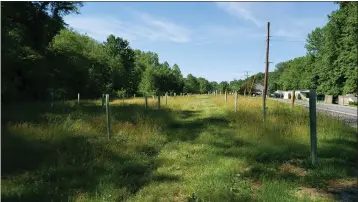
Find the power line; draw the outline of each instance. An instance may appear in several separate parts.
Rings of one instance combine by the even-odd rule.
[[[244,71],[246,74],[246,80],[249,76],[248,75],[249,71]]]
[[[260,50],[261,53],[259,58],[260,62],[265,60],[263,58],[265,53],[264,51],[261,52]],[[266,46],[266,40],[265,38],[263,45],[263,50]],[[260,46],[260,48],[261,48],[261,47]]]
[[[307,41],[299,40],[283,40],[271,39],[271,41],[280,42],[295,42],[304,43]]]
[[[273,44],[280,43],[278,42],[283,43],[287,42],[290,43],[299,43],[301,44],[306,42],[302,40],[299,40],[299,38],[287,37],[280,37],[270,36],[270,42],[272,43],[269,43],[269,48],[272,49]],[[277,58],[281,56],[272,56],[270,57],[274,60],[272,61],[277,61]],[[295,40],[286,40],[287,39],[297,39]],[[282,45],[277,46],[279,47]],[[277,38],[279,39],[274,39]],[[281,40],[284,39],[285,39],[285,40]],[[275,55],[274,53],[273,55]],[[271,38],[272,37],[274,38]],[[281,38],[283,39],[280,39]],[[276,48],[276,45],[275,46]]]
[[[300,40],[302,40],[302,38],[288,37],[274,36],[271,35],[270,37],[276,38],[287,39]]]
[[[272,61],[276,61],[278,57],[277,55],[276,57],[275,51],[273,51],[271,50],[275,48],[272,48],[277,46],[275,45],[274,47],[273,43],[270,43],[267,45],[269,45],[270,53],[270,57]],[[273,40],[271,39],[270,39],[270,42]],[[274,62],[270,62],[268,63],[272,63]]]
[[[307,42],[301,38],[291,37],[274,36],[270,36],[273,38],[270,40],[274,41],[283,42]],[[282,40],[283,39],[285,40]]]
[[[280,58],[280,54],[278,52],[278,56],[275,51],[271,50],[274,49],[281,49],[281,47],[276,45],[276,44],[271,42],[274,40],[270,38],[269,48],[270,50],[270,54],[271,62],[268,63],[275,64],[277,64],[274,62],[278,61],[278,58]]]

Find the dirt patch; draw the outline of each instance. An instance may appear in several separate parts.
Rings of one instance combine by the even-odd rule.
[[[358,201],[358,185],[357,180],[333,180],[328,182],[327,192],[334,195],[334,196],[337,200],[344,201]]]
[[[258,181],[254,181],[251,186],[252,189],[256,190],[261,188],[262,184]]]
[[[348,188],[353,188],[353,187],[357,188],[357,180],[330,180],[332,181],[328,181],[328,192],[330,189],[334,190],[338,190]]]
[[[344,202],[357,201],[358,201],[358,190],[357,181],[355,180],[334,180],[327,182],[329,183],[326,190],[322,190],[314,188],[300,187],[295,193],[297,197],[301,198],[305,197],[305,196],[310,198],[312,200],[319,198],[321,199],[336,200]]]
[[[286,163],[282,164],[279,168],[279,169],[281,172],[285,172],[292,173],[298,176],[303,177],[307,174],[307,171],[302,168],[299,167],[288,163]]]
[[[324,192],[324,191],[314,188],[300,187],[295,193],[295,195],[299,198],[301,198],[308,197],[310,200],[319,199],[317,198],[322,199],[334,200],[334,196],[332,194]]]
[[[253,168],[251,167],[246,167],[244,170],[244,172],[248,172]]]

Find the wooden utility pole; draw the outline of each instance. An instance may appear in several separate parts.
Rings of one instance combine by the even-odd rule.
[[[269,65],[269,46],[270,28],[270,22],[268,22],[267,25],[267,31],[266,48],[266,58],[265,67],[264,84],[264,89],[262,94],[263,98],[263,120],[265,123],[266,117],[266,100],[267,86]]]
[[[246,75],[246,80],[245,85],[244,96],[246,96],[247,88],[248,85],[247,84],[249,75],[248,77],[248,71],[245,71]]]
[[[244,71],[246,74],[246,80],[249,76],[248,75],[249,72],[248,71]]]
[[[257,75],[254,75],[251,87],[249,91],[249,96],[251,96],[252,89],[255,81],[255,76]]]

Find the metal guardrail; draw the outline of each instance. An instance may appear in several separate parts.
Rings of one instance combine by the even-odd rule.
[[[328,109],[323,108],[316,106],[316,109],[325,111],[330,112],[336,113],[349,116],[358,117],[358,115],[356,114],[348,113],[334,110]],[[302,103],[296,102],[295,105],[303,106],[308,108],[308,102],[304,104]],[[275,100],[279,101],[283,99],[273,99],[271,100]],[[337,106],[334,107],[343,107],[345,106],[341,106],[337,105]],[[284,102],[284,103],[288,103],[289,104],[288,102]],[[323,105],[323,102],[322,103]]]

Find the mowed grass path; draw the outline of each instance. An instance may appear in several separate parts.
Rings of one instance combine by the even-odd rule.
[[[356,130],[324,115],[318,115],[318,146],[319,166],[310,166],[309,122],[307,110],[297,107],[291,110],[287,104],[268,101],[269,114],[267,124],[263,125],[261,115],[261,99],[239,98],[238,113],[233,112],[233,96],[229,96],[229,102],[225,105],[223,96],[169,97],[167,107],[164,99],[161,100],[162,108],[159,112],[156,108],[156,100],[148,98],[150,109],[144,112],[143,98],[111,101],[111,138],[107,140],[104,110],[99,101],[90,101],[82,102],[80,108],[73,102],[68,102],[66,112],[60,104],[53,110],[39,103],[24,104],[15,106],[2,106],[2,201],[186,201],[315,201],[356,200],[357,192],[356,181],[357,147]]]

